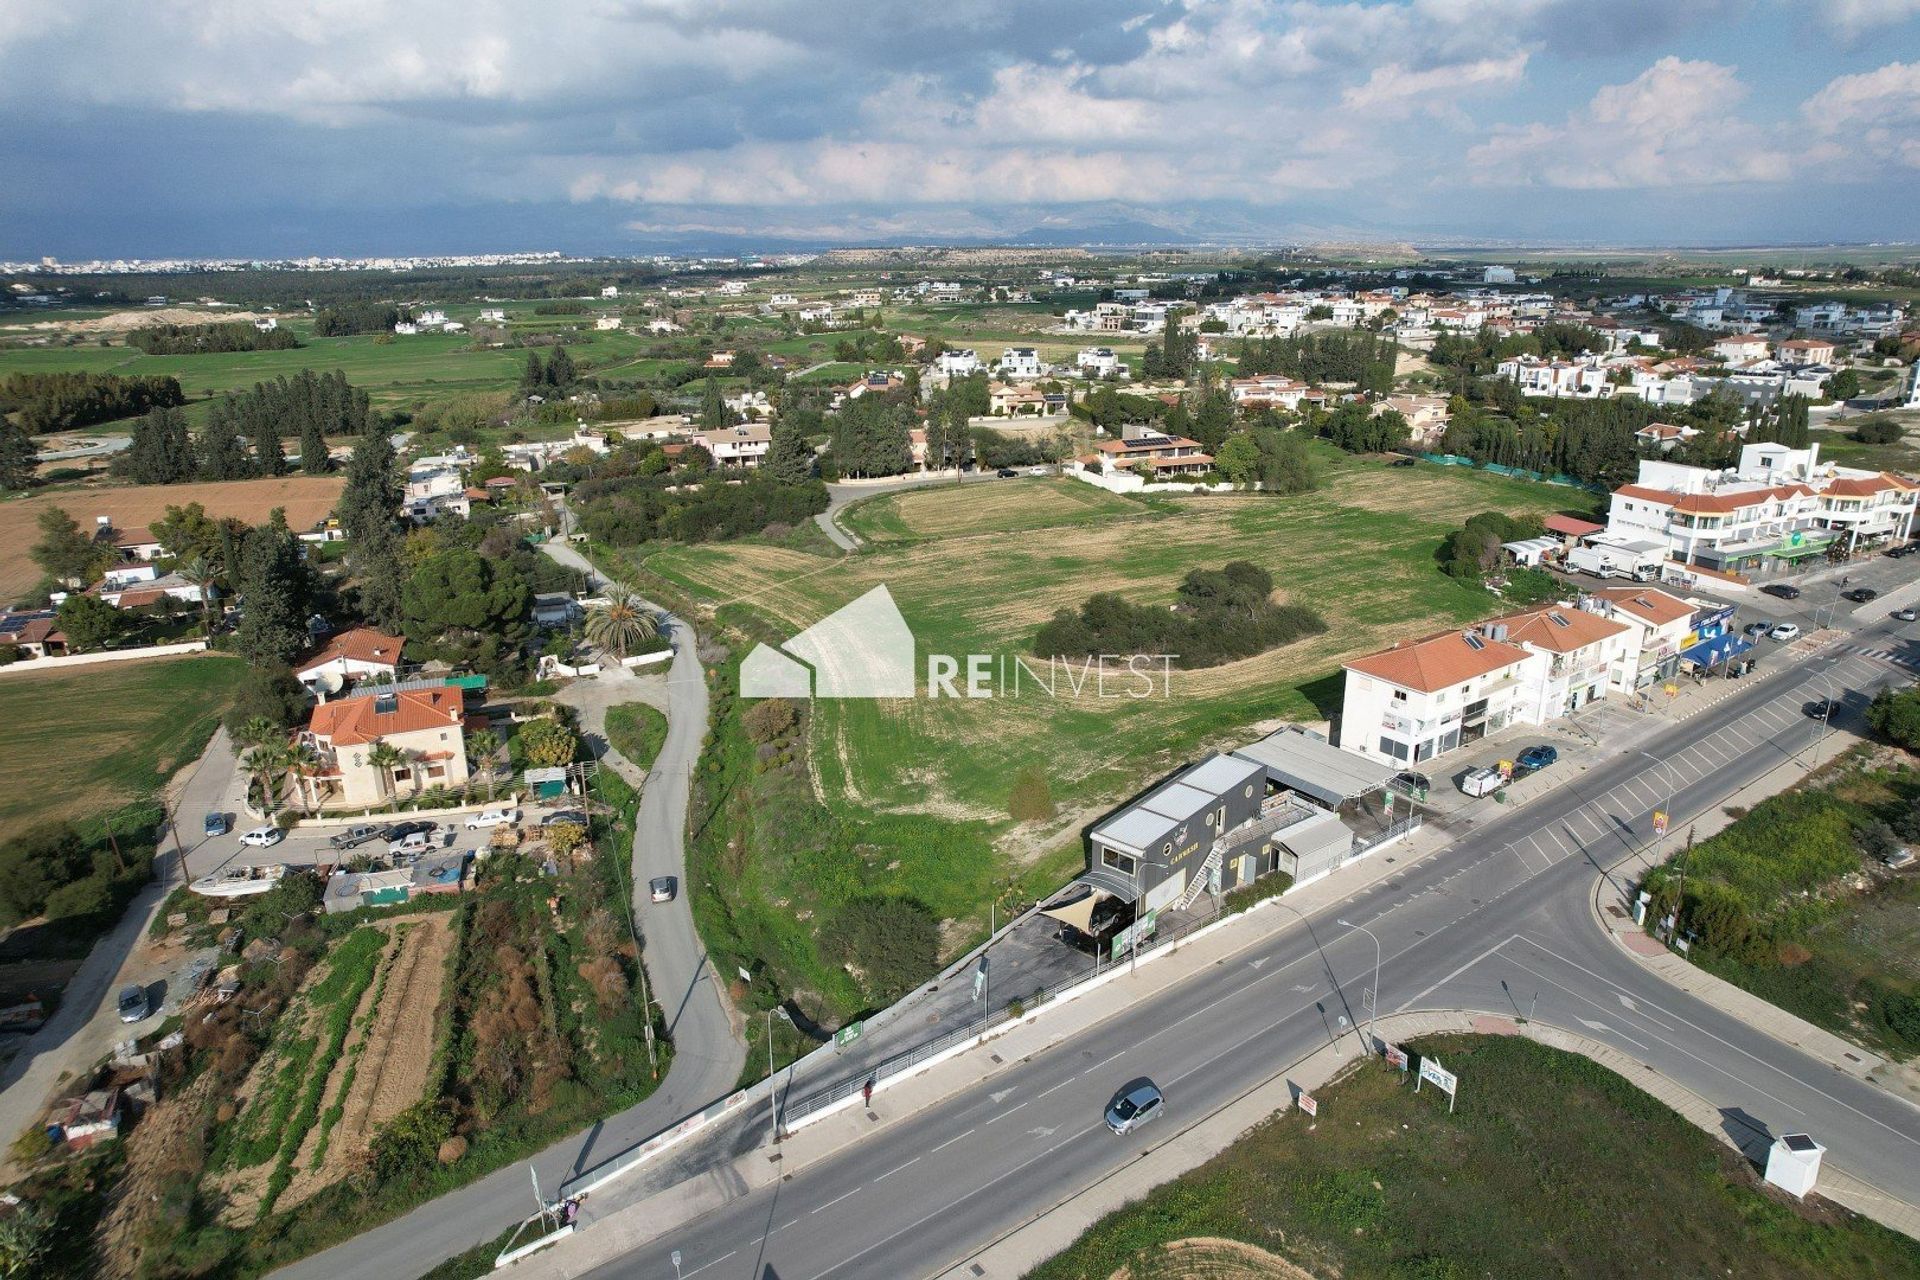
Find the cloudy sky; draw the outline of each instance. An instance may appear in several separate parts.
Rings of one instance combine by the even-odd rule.
[[[668,246],[1021,238],[1492,239],[1558,243],[1701,244],[1920,239],[1920,0],[1413,0],[1397,3],[1224,0],[570,0],[539,6],[495,0],[0,0],[0,256],[418,252],[534,248],[621,252]]]

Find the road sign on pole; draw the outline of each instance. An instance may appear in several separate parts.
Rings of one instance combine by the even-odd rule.
[[[1298,1105],[1300,1110],[1309,1117],[1317,1117],[1317,1100],[1309,1093],[1302,1091],[1298,1096]]]
[[[864,1021],[855,1021],[844,1026],[834,1033],[834,1042],[837,1049],[845,1048],[858,1040],[863,1033]]]
[[[1385,1048],[1385,1059],[1388,1065],[1397,1068],[1403,1072],[1407,1071],[1409,1067],[1408,1055],[1404,1049],[1390,1045]]]
[[[752,975],[749,969],[744,966],[737,966],[737,971],[741,981],[751,984],[752,980]]]
[[[1658,836],[1663,837],[1667,831],[1669,819],[1668,815],[1665,811],[1655,810],[1652,816],[1654,833]]]

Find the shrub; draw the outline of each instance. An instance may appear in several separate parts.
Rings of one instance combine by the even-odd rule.
[[[1875,697],[1868,710],[1867,721],[1873,729],[1891,742],[1912,751],[1920,751],[1920,689],[1910,688],[1897,692],[1885,688]]]
[[[824,957],[856,972],[870,996],[891,1002],[914,988],[937,968],[938,926],[930,912],[916,902],[898,897],[860,897],[847,902],[835,914],[818,944]]]
[[[1859,443],[1882,445],[1900,441],[1904,434],[1903,428],[1895,421],[1884,418],[1873,417],[1865,419],[1859,423],[1851,433],[1852,438]]]
[[[1251,884],[1236,889],[1223,896],[1223,912],[1229,914],[1244,910],[1260,901],[1285,894],[1294,884],[1293,876],[1285,872],[1274,872],[1256,880]]]
[[[793,729],[797,721],[797,712],[792,702],[783,698],[768,698],[748,708],[742,716],[742,724],[750,740],[759,744],[770,743],[784,736]]]

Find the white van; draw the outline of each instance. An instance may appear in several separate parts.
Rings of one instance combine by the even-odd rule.
[[[1460,789],[1467,795],[1473,797],[1484,797],[1499,789],[1505,781],[1496,767],[1482,767],[1468,772],[1460,781]]]

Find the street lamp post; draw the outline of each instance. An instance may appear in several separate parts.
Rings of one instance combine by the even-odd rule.
[[[1826,694],[1822,707],[1821,729],[1815,741],[1812,764],[1815,769],[1819,765],[1821,749],[1828,732],[1831,714],[1836,700],[1831,673],[1820,673],[1813,677],[1819,681]]]
[[[1342,918],[1335,922],[1350,930],[1357,930],[1365,933],[1373,940],[1376,951],[1376,960],[1372,988],[1369,1027],[1369,1038],[1374,1048],[1378,1047],[1377,1023],[1379,996],[1379,986],[1381,963],[1381,945],[1377,935],[1369,928],[1363,925],[1354,924]]]

